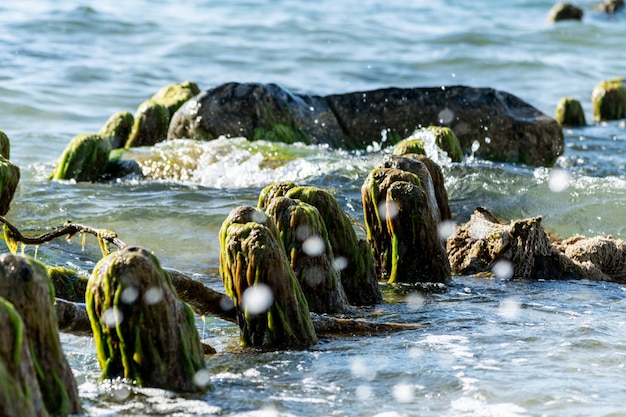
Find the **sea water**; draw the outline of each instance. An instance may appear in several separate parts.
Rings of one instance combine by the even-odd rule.
[[[21,0],[0,3],[0,127],[11,139],[11,160],[21,168],[22,178],[7,218],[26,232],[35,233],[69,220],[116,231],[124,242],[153,250],[163,265],[178,269],[220,291],[217,232],[228,212],[239,205],[255,205],[261,187],[280,179],[331,189],[348,215],[363,224],[360,188],[365,177],[387,151],[377,145],[358,153],[311,146],[248,143],[242,138],[200,144],[182,141],[160,145],[155,151],[193,160],[169,180],[123,180],[97,184],[47,180],[55,162],[73,135],[98,131],[112,112],[131,111],[166,84],[192,79],[204,90],[229,81],[277,83],[295,92],[320,95],[385,88],[460,85],[497,88],[514,94],[551,116],[559,98],[570,95],[582,103],[590,126],[565,130],[565,152],[554,169],[495,163],[469,157],[457,165],[441,160],[455,222],[465,222],[476,206],[486,206],[507,219],[542,215],[544,227],[562,236],[607,234],[626,239],[626,128],[623,121],[593,124],[590,93],[599,81],[626,75],[626,13],[609,16],[594,11],[595,1],[578,2],[585,12],[582,22],[546,23],[552,0],[408,1],[351,1],[238,0],[226,2],[196,0],[166,1]],[[77,378],[86,416],[218,415],[223,416],[612,416],[625,415],[623,380],[626,376],[626,286],[612,283],[547,281],[514,282],[503,279],[455,277],[446,293],[421,296],[386,289],[386,303],[362,312],[371,320],[424,324],[420,329],[370,337],[323,338],[315,348],[299,352],[231,353],[239,338],[234,325],[209,317],[196,320],[202,339],[220,352],[207,360],[212,391],[195,397],[118,383],[101,384],[92,339],[63,334],[64,349]],[[66,264],[87,275],[101,256],[95,239],[88,238],[84,249],[79,240],[52,242],[37,249],[37,258],[49,264]],[[34,257],[35,248],[24,249]]]

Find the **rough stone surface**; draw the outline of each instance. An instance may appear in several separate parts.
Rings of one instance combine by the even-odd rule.
[[[290,142],[321,143],[337,148],[364,149],[375,142],[385,145],[393,145],[412,134],[417,128],[433,125],[450,127],[459,140],[464,153],[469,154],[474,140],[480,144],[475,156],[496,160],[547,166],[552,165],[565,148],[561,126],[554,120],[520,99],[508,93],[492,89],[457,86],[430,88],[390,88],[371,91],[321,96],[294,94],[274,84],[228,83],[201,93],[184,104],[173,116],[167,138],[188,138],[211,140],[223,135]]]

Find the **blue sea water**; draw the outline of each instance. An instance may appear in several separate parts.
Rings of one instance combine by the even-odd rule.
[[[21,168],[22,176],[8,219],[32,233],[71,220],[117,231],[123,241],[152,249],[164,265],[184,271],[219,290],[217,230],[230,210],[241,204],[255,205],[260,188],[282,178],[332,189],[345,210],[362,223],[360,188],[366,175],[384,155],[380,148],[358,153],[303,146],[275,149],[295,156],[282,165],[266,168],[260,150],[241,139],[203,144],[182,143],[163,145],[158,152],[194,155],[197,163],[172,180],[122,181],[100,184],[48,181],[55,162],[73,135],[98,131],[112,112],[132,111],[164,85],[191,79],[205,90],[229,81],[277,83],[292,91],[310,94],[330,94],[381,88],[462,85],[497,88],[512,93],[551,116],[560,97],[571,96],[581,101],[590,126],[565,130],[566,148],[557,165],[567,177],[566,189],[555,193],[549,188],[550,169],[465,159],[461,164],[443,164],[454,220],[464,222],[477,204],[489,207],[507,219],[543,215],[543,225],[563,236],[608,234],[626,239],[626,127],[623,121],[593,124],[590,97],[594,86],[604,79],[626,76],[626,12],[610,16],[594,11],[595,1],[578,2],[585,12],[582,22],[547,23],[546,17],[554,2],[538,0],[415,1],[347,1],[243,0],[226,2],[194,0],[168,1],[24,0],[0,3],[0,127],[11,139],[11,160]],[[624,402],[626,285],[588,282],[522,282],[456,277],[447,293],[420,297],[387,294],[387,303],[366,313],[376,319],[425,324],[422,329],[389,335],[322,340],[317,347],[303,352],[229,353],[227,347],[237,344],[237,329],[215,318],[198,319],[199,332],[221,353],[207,360],[213,391],[196,398],[119,384],[99,385],[93,342],[88,338],[63,335],[64,348],[75,372],[87,416],[219,415],[224,416],[612,416],[626,415]],[[56,242],[36,249],[38,258],[49,263],[68,264],[87,274],[99,257],[97,242],[89,240],[84,250],[78,242]]]

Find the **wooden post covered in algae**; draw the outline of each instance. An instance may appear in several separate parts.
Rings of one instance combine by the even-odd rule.
[[[279,182],[266,187],[260,194],[258,205],[260,209],[266,210],[273,198],[283,196],[305,202],[317,208],[328,232],[328,237],[335,259],[335,265],[339,266],[342,284],[348,300],[351,305],[358,306],[372,305],[382,302],[382,296],[378,287],[377,277],[374,260],[370,246],[363,240],[358,239],[351,221],[341,208],[332,194],[320,188],[309,186],[300,186],[287,182]]]
[[[328,233],[319,212],[315,207],[301,201],[283,197],[278,197],[273,199],[267,209],[267,214],[273,219],[277,226],[288,258],[308,302],[309,310],[319,314],[329,313],[330,314],[346,312],[350,307],[341,283],[339,272],[334,263],[334,256],[328,237]]]
[[[34,364],[30,352],[30,342],[25,332],[24,324],[19,314],[11,303],[0,296],[0,321],[3,325],[0,331],[0,404],[1,415],[6,416],[35,417],[48,417],[39,386]]]
[[[367,228],[368,240],[374,249],[375,258],[382,274],[390,282],[447,284],[451,278],[450,267],[444,245],[438,234],[437,227],[441,212],[436,208],[436,197],[426,190],[432,189],[430,175],[425,166],[416,173],[398,168],[377,167],[369,174],[362,188],[362,195],[364,215]],[[416,159],[408,162],[424,165]],[[423,184],[419,177],[425,179]]]
[[[263,212],[252,207],[241,206],[232,210],[219,231],[220,249],[220,273],[227,293],[233,301],[237,313],[241,345],[271,349],[282,348],[307,348],[317,343],[317,337],[311,319],[307,301],[297,280],[286,254],[274,221]]]
[[[191,309],[177,297],[168,273],[161,268],[156,258],[146,250],[138,247],[127,247],[104,258],[96,265],[87,287],[86,297],[87,309],[92,325],[98,358],[102,371],[101,379],[121,377],[136,381],[141,386],[188,392],[197,391],[205,388],[194,383],[194,376],[205,367],[202,347]]]
[[[2,254],[0,258],[0,296],[12,304],[24,323],[23,336],[28,342],[40,390],[47,412],[51,415],[63,416],[82,413],[76,383],[66,358],[63,353],[58,333],[56,314],[53,309],[54,291],[44,266],[38,262],[31,259],[10,254]],[[2,390],[6,386],[2,380]]]

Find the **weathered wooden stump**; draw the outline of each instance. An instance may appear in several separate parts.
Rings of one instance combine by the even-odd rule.
[[[92,324],[98,358],[102,371],[101,379],[122,377],[135,381],[141,386],[188,392],[205,388],[194,384],[194,375],[205,367],[201,344],[191,309],[178,298],[167,273],[160,266],[157,259],[143,248],[128,247],[105,257],[96,265],[88,284],[86,295],[87,310]]]
[[[362,197],[368,240],[373,247],[376,261],[382,276],[390,282],[447,284],[451,278],[450,268],[443,243],[439,237],[437,226],[440,215],[433,203],[433,196],[429,197],[417,174],[402,169],[377,167],[368,176],[362,188]],[[419,172],[428,173],[424,166]],[[413,161],[405,160],[406,165]]]
[[[278,348],[306,348],[318,343],[311,319],[307,301],[288,259],[274,221],[263,212],[252,207],[238,207],[232,211],[224,222],[219,232],[220,248],[220,273],[227,293],[231,298],[237,311],[238,323],[241,333],[241,345],[273,349]]]
[[[348,300],[351,305],[358,306],[372,305],[382,302],[382,296],[378,287],[376,270],[371,249],[367,243],[358,239],[351,221],[341,208],[332,194],[320,188],[296,186],[292,183],[275,183],[265,188],[261,193],[258,207],[266,210],[272,199],[281,196],[299,200],[314,206],[319,212],[328,232],[329,241],[335,257],[335,264],[341,266],[341,281]]]
[[[48,416],[43,400],[29,346],[30,342],[23,322],[19,314],[11,303],[0,296],[0,321],[1,325],[0,334],[0,415],[10,417],[14,416],[25,417],[44,417]]]
[[[20,168],[4,157],[0,155],[0,215],[4,215],[9,211],[11,202],[14,196],[20,177]]]
[[[24,322],[24,335],[29,341],[32,358],[37,374],[38,383],[46,409],[50,415],[59,415],[78,414],[82,412],[75,381],[67,360],[64,355],[58,333],[56,315],[53,309],[54,292],[44,266],[29,258],[8,254],[0,255],[0,296],[12,303]]]
[[[106,166],[111,148],[110,140],[97,134],[79,134],[72,139],[57,162],[54,171],[51,175],[51,179],[60,180],[66,180],[73,179],[77,181],[89,181],[94,182],[100,180],[104,175]]]
[[[315,207],[301,201],[283,197],[276,197],[272,201],[265,212],[276,222],[285,250],[298,281],[307,299],[309,310],[318,314],[346,312],[350,307],[341,283],[339,270],[334,263],[334,255],[328,237],[328,233],[319,212]]]

